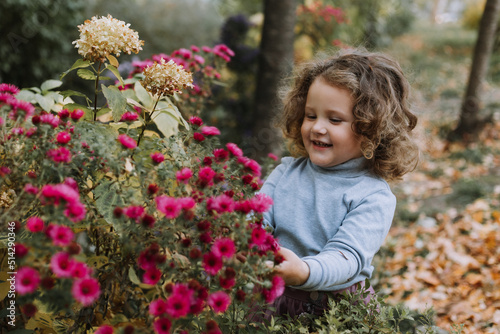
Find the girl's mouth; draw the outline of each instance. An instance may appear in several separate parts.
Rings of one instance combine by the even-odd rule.
[[[311,141],[313,145],[320,147],[325,147],[323,148],[331,147],[334,145],[324,143],[319,141]]]

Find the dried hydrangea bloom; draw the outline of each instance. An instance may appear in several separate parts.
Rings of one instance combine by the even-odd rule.
[[[154,65],[146,67],[143,72],[144,76],[144,80],[141,81],[142,86],[151,93],[156,96],[171,95],[176,92],[188,87],[193,88],[193,81],[191,72],[185,71],[183,67],[178,65],[172,60],[166,62],[162,57],[160,63],[155,62]]]
[[[130,24],[127,24],[108,15],[109,16],[99,18],[95,16],[90,20],[86,20],[83,24],[78,26],[80,33],[80,39],[76,40],[72,42],[78,50],[78,52],[86,60],[104,62],[107,55],[114,55],[119,56],[121,52],[128,54],[132,52],[137,54],[142,48],[144,41],[139,40],[137,32],[129,28]]]

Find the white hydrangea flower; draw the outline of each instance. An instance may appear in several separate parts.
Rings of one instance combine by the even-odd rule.
[[[166,62],[162,57],[160,63],[155,62],[154,65],[146,67],[143,72],[144,78],[141,83],[144,88],[151,93],[156,96],[171,95],[175,92],[177,92],[184,88],[188,87],[193,88],[193,81],[191,72],[185,70],[182,66],[178,65],[172,60]]]
[[[133,52],[137,54],[142,48],[144,41],[140,40],[137,32],[129,28],[130,24],[124,22],[116,19],[108,14],[108,16],[99,18],[95,16],[90,20],[86,20],[83,24],[78,26],[80,33],[80,39],[76,40],[72,42],[78,50],[78,52],[86,60],[104,62],[107,55],[114,55],[118,57],[122,51],[127,54]]]

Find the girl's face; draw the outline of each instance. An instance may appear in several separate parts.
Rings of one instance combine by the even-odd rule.
[[[316,78],[311,85],[308,92],[305,109],[305,116],[301,128],[301,133],[304,145],[309,157],[313,163],[321,167],[330,167],[338,165],[354,158],[361,157],[360,138],[352,129],[352,124],[354,117],[352,112],[354,103],[349,91],[339,87],[330,85],[323,78]]]

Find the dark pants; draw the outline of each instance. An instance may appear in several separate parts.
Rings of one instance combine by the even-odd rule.
[[[286,287],[283,295],[277,298],[272,305],[271,309],[266,310],[263,319],[270,320],[272,316],[287,315],[287,314],[292,317],[296,317],[304,313],[320,316],[328,309],[328,302],[329,296],[334,297],[339,297],[344,292],[348,291],[353,293],[365,286],[365,282],[363,281],[341,290],[335,291],[307,291]],[[364,300],[365,304],[368,304],[371,299],[375,294],[374,288],[370,286],[366,291],[370,292]]]

